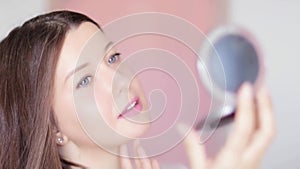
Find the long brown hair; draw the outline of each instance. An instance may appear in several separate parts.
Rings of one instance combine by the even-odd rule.
[[[65,37],[69,30],[77,27],[83,22],[91,22],[100,28],[98,24],[86,16],[75,12],[67,11],[56,11],[33,18],[11,31],[8,36],[1,41],[0,46],[0,168],[5,169],[54,169],[69,168],[69,163],[64,160],[60,159],[55,139],[54,129],[56,128],[55,119],[52,109],[54,84],[54,78],[56,66]]]

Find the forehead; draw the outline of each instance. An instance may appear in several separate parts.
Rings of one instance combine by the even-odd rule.
[[[78,27],[69,31],[66,35],[64,43],[62,47],[57,66],[57,74],[58,78],[62,78],[66,76],[69,72],[75,69],[76,65],[78,65],[82,62],[89,62],[93,57],[96,50],[98,55],[104,55],[106,51],[102,49],[107,45],[108,41],[109,42],[106,38],[103,32],[96,26],[92,23],[88,22],[84,22]]]

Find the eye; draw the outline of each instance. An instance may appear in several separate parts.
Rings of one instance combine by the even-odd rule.
[[[115,53],[109,57],[108,60],[108,64],[112,64],[118,61],[119,57],[121,54],[122,53]]]
[[[92,77],[91,76],[87,76],[85,77],[77,84],[76,88],[80,88],[87,87],[90,83],[92,79]]]

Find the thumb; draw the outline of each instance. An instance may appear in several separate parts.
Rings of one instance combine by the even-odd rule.
[[[184,146],[186,150],[190,165],[190,168],[193,169],[205,169],[206,167],[206,157],[204,145],[200,144],[200,141],[199,136],[194,129],[190,130],[189,129],[186,125],[182,124],[178,124],[177,128],[180,134],[184,137],[186,136],[186,137],[183,142]]]

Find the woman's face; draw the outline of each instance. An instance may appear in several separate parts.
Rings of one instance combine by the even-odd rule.
[[[149,113],[144,113],[148,108],[148,104],[143,91],[137,79],[132,76],[128,70],[128,66],[124,65],[122,61],[122,56],[113,49],[111,42],[107,40],[103,32],[98,29],[94,24],[87,22],[81,24],[78,28],[71,29],[66,36],[61,52],[56,71],[55,79],[54,102],[54,111],[58,121],[59,129],[70,140],[76,144],[82,146],[96,145],[109,147],[119,145],[131,139],[136,138],[144,133],[149,126]]]

